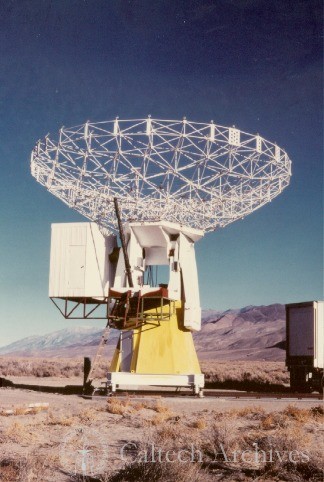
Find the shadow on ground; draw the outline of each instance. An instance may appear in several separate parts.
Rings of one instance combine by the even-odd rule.
[[[25,389],[42,392],[53,393],[57,393],[69,395],[70,394],[82,394],[83,389],[83,385],[67,385],[63,387],[53,386],[40,385],[26,384],[15,383],[7,379],[0,377],[0,387],[4,387],[20,389]]]
[[[260,392],[285,393],[290,391],[290,387],[287,387],[281,384],[274,384],[243,380],[244,381],[226,380],[228,381],[217,382],[213,382],[205,381],[205,389],[215,389],[234,390]]]

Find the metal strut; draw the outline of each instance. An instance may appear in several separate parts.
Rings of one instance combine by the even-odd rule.
[[[129,287],[132,288],[134,287],[132,277],[130,264],[127,249],[125,236],[121,220],[120,212],[117,198],[115,197],[114,196],[114,201],[115,211],[118,223],[119,233],[121,241],[123,253],[125,264],[126,273]]]

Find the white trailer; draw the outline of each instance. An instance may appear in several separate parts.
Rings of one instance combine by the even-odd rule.
[[[309,302],[286,304],[286,365],[290,373],[290,381],[291,389],[295,391],[307,391],[316,390],[323,391],[323,375],[324,353],[324,301],[311,301]]]

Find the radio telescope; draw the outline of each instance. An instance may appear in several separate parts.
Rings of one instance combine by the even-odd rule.
[[[197,394],[203,388],[203,379],[193,344],[191,332],[200,329],[201,315],[194,243],[207,232],[220,228],[246,216],[273,199],[290,183],[291,161],[284,150],[260,136],[246,133],[234,127],[225,127],[212,123],[199,123],[186,120],[148,119],[122,120],[118,118],[111,121],[85,124],[70,128],[61,127],[57,139],[47,136],[36,143],[31,156],[31,172],[38,182],[69,206],[88,218],[92,222],[52,225],[50,296],[58,307],[58,300],[65,302],[61,312],[67,318],[73,318],[77,308],[83,306],[82,318],[93,318],[97,307],[106,306],[107,325],[98,353],[107,339],[109,327],[121,329],[120,339],[108,374],[108,385],[114,390],[122,384],[191,386]],[[158,265],[169,266],[169,281],[154,287],[152,270]],[[117,232],[120,236],[123,255],[118,257]],[[69,303],[75,303],[71,310]]]

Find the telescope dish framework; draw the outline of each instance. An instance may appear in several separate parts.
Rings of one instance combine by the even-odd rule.
[[[113,199],[117,198],[120,203],[122,221],[170,221],[208,232],[224,226],[247,215],[273,199],[289,184],[291,173],[291,161],[283,149],[259,136],[246,133],[234,127],[225,127],[212,123],[199,123],[186,120],[161,120],[148,117],[147,119],[117,120],[94,123],[90,122],[74,127],[60,129],[58,139],[53,140],[47,135],[44,140],[39,140],[33,150],[31,157],[31,171],[36,180],[62,201],[99,225],[106,234],[116,232],[117,226]]]

